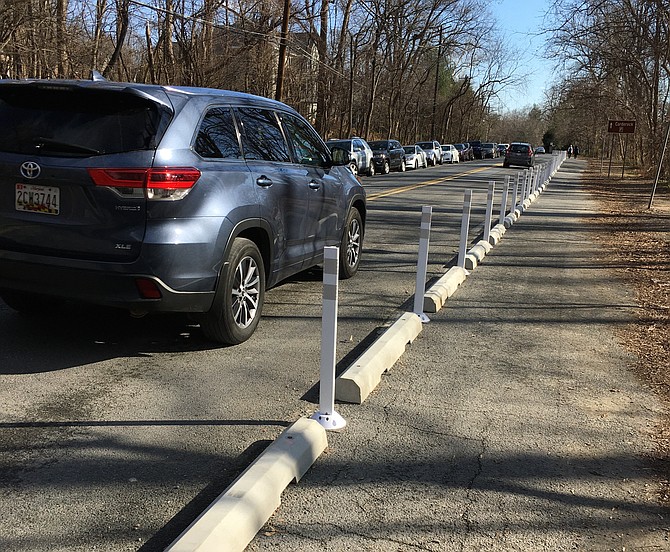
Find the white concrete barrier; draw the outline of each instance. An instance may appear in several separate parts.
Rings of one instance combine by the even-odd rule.
[[[169,545],[165,552],[240,552],[244,550],[280,504],[282,492],[291,481],[299,481],[327,446],[326,431],[317,421],[301,418],[283,432],[178,538]]]
[[[414,313],[405,313],[389,328],[348,368],[336,379],[336,400],[357,404],[361,404],[380,382],[382,374],[394,365],[403,353],[407,344],[412,342],[418,336],[422,329],[422,323],[418,315]]]
[[[458,287],[467,278],[467,271],[463,268],[456,266],[449,269],[443,276],[428,289],[424,295],[424,305],[423,307],[425,312],[434,313],[438,312],[443,306],[449,297],[451,297]]]

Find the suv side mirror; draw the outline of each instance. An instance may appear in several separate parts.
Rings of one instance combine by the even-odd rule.
[[[349,164],[350,160],[350,156],[349,152],[338,146],[335,146],[331,148],[332,162],[333,166],[345,166]]]

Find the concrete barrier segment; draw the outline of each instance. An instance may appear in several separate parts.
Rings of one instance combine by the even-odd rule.
[[[489,245],[494,246],[501,240],[504,233],[505,228],[503,223],[503,225],[497,225],[493,227],[490,231],[489,236]],[[502,227],[503,231],[499,228]]]
[[[474,270],[478,265],[478,261],[477,257],[473,255],[468,253],[465,257],[464,264],[465,269],[469,271]]]
[[[357,404],[361,404],[380,382],[382,374],[394,365],[403,353],[407,344],[412,342],[418,336],[422,329],[422,323],[418,314],[406,312],[375,341],[361,356],[336,379],[336,385],[335,396],[337,400]]]
[[[327,447],[326,431],[317,421],[305,418],[301,418],[286,429],[181,535],[166,548],[165,552],[240,552],[244,550],[280,504],[282,492],[292,480],[298,481]]]
[[[500,238],[502,238],[506,232],[507,228],[503,223],[498,223],[500,224],[496,224],[492,229],[492,232],[497,232],[500,236]]]
[[[467,278],[467,271],[460,267],[454,266],[449,269],[445,274],[426,291],[424,295],[424,305],[423,303],[424,312],[435,313],[439,311],[445,303],[448,298],[454,293],[458,287]]]
[[[469,256],[475,257],[477,264],[481,263],[485,257],[492,247],[490,243],[480,240],[468,251],[466,258]],[[468,268],[466,262],[466,269]]]

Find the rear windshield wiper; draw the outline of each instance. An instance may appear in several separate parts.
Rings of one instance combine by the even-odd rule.
[[[69,143],[42,137],[40,137],[34,140],[35,147],[39,150],[66,152],[92,154],[100,154],[101,151],[77,144]]]

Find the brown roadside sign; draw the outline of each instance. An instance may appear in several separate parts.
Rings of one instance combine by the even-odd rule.
[[[608,120],[608,133],[634,133],[636,120]]]

